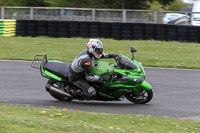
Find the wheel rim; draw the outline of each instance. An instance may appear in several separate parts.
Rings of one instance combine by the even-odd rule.
[[[139,94],[134,94],[136,93],[132,92],[125,96],[129,99],[129,100],[135,103],[142,103],[147,101],[149,96],[148,92],[145,90],[141,90],[137,93]]]
[[[147,100],[148,96],[148,94],[146,90],[141,90],[139,93],[139,95],[136,95],[132,97],[134,100],[142,102]]]

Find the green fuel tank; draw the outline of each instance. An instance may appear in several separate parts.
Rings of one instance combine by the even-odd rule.
[[[101,75],[99,76],[105,75],[103,76],[108,75],[114,71],[114,66],[104,61],[100,60],[95,60],[94,62],[93,60],[92,67],[92,73],[95,75]]]

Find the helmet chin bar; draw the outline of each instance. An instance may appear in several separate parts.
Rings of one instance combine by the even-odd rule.
[[[102,54],[99,55],[101,56],[97,55],[99,54],[93,53],[94,57],[98,59],[101,58]]]

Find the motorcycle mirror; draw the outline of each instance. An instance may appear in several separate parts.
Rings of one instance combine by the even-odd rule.
[[[132,60],[134,59],[134,52],[137,52],[137,49],[135,47],[131,46],[132,57],[131,61]]]
[[[131,52],[137,52],[137,49],[135,47],[131,46]]]

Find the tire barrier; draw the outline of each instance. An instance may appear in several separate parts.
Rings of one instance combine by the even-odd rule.
[[[171,41],[179,41],[196,42],[200,42],[200,27],[196,26],[178,25],[161,24],[145,23],[122,23],[100,22],[96,22],[64,21],[55,21],[35,20],[17,20],[16,29],[16,36],[30,36],[34,37],[39,36],[62,37],[72,37],[95,38],[112,38],[118,40],[148,40]]]
[[[16,34],[16,20],[6,20],[2,19],[4,20],[0,20],[0,37],[9,37],[17,35]]]

